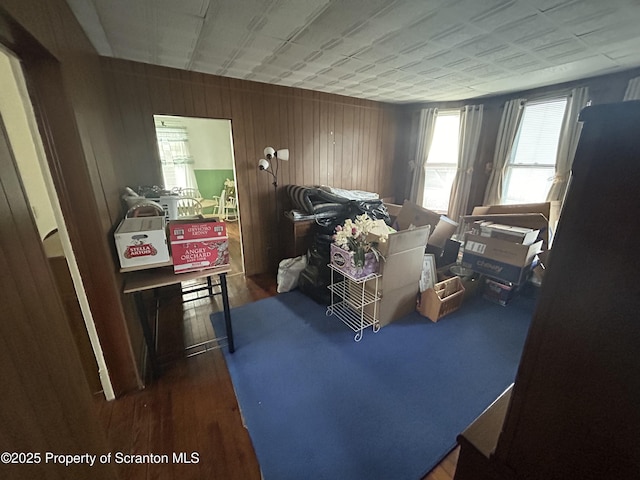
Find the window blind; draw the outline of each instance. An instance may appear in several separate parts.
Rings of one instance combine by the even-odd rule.
[[[562,122],[567,101],[566,97],[542,102],[528,103],[525,107],[521,123],[512,154],[510,163],[516,165],[538,165],[555,166],[557,151]]]

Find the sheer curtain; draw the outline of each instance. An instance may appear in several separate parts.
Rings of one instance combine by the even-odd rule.
[[[193,167],[194,161],[190,153],[188,143],[188,136],[186,127],[173,127],[157,126],[156,129],[160,158],[162,166],[164,181],[164,188],[169,190],[173,188],[197,188],[197,184]]]
[[[493,161],[493,167],[485,194],[484,201],[485,205],[499,204],[502,197],[504,170],[511,153],[521,119],[526,99],[513,99],[505,103],[503,113],[499,127],[496,143],[496,148]]]
[[[561,201],[564,197],[569,181],[573,159],[574,159],[582,125],[578,120],[580,112],[587,104],[589,100],[589,94],[587,86],[586,87],[574,88],[568,98],[563,121],[560,133],[557,157],[553,182],[547,196],[547,201]]]
[[[468,202],[472,177],[480,136],[483,114],[483,105],[476,106],[465,106],[462,111],[460,119],[459,152],[458,168],[453,183],[451,195],[448,208],[448,217],[455,221],[459,221],[460,216],[466,214],[465,210]]]
[[[437,115],[437,109],[433,108],[421,110],[416,127],[417,131],[416,133],[417,139],[414,158],[410,162],[410,166],[413,170],[409,200],[421,206],[424,198],[425,166],[428,156],[429,150],[433,137],[435,122]]]
[[[640,100],[640,77],[636,77],[629,80],[627,88],[623,99],[624,101],[633,100]]]

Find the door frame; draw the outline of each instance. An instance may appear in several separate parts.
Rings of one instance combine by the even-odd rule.
[[[12,52],[0,45],[0,54],[8,58],[11,72],[14,79],[14,85],[24,109],[27,119],[30,136],[36,151],[37,160],[45,185],[54,216],[65,258],[71,275],[76,296],[81,310],[88,336],[97,366],[97,373],[104,396],[108,400],[113,400],[115,396],[109,375],[102,348],[99,340],[78,266],[73,250],[55,186],[48,164],[32,107],[28,101],[29,97],[22,68],[18,59]],[[19,167],[17,172],[21,175]]]
[[[66,67],[45,47],[41,44],[16,20],[0,8],[0,43],[20,60],[29,98],[32,103],[35,120],[67,230],[97,332],[103,351],[113,395],[117,397],[127,392],[144,388],[144,384],[132,345],[121,285],[122,280],[115,271],[112,247],[109,243],[104,220],[92,181],[87,149],[93,147],[84,145],[77,118],[82,112],[76,111],[65,86],[71,81],[63,75],[73,67]],[[86,64],[87,69],[95,68],[99,61],[97,53],[93,64],[89,59]]]

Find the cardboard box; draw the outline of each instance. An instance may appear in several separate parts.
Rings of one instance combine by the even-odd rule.
[[[410,230],[400,231],[390,234],[386,242],[379,244],[379,250],[384,255],[384,260],[380,262],[379,272],[382,276],[378,281],[378,290],[381,295],[381,299],[378,303],[378,318],[382,327],[402,317],[415,310],[415,299],[418,291],[424,253],[431,227],[427,225]],[[368,313],[373,314],[373,306],[369,304],[364,310]],[[374,282],[368,282],[366,287],[369,291],[375,287]]]
[[[551,213],[551,202],[543,202],[541,203],[520,204],[477,206],[473,208],[472,215],[506,214],[508,215],[528,213],[539,213],[549,220]]]
[[[384,202],[385,208],[386,206],[391,222],[389,224],[394,225],[398,215],[402,207],[402,205],[391,203]]]
[[[393,289],[414,283],[417,288],[421,272],[422,261],[430,230],[430,226],[423,226],[412,230],[400,231],[389,235],[386,242],[378,244],[378,249],[385,259],[380,262],[379,272],[382,276],[380,283],[380,289]]]
[[[421,293],[418,299],[416,310],[422,315],[430,319],[431,321],[436,322],[446,315],[458,309],[464,300],[465,292],[461,279],[456,276],[443,281],[436,283],[434,287],[428,289]]]
[[[360,268],[356,268],[354,259],[355,253],[344,249],[333,243],[330,246],[330,261],[332,265],[345,275],[355,279],[361,279],[379,271],[379,262],[374,253],[368,251],[364,256],[364,265]]]
[[[534,213],[530,214],[517,214],[509,215],[505,214],[479,215],[464,216],[463,220],[466,226],[476,221],[490,221],[501,224],[534,229],[539,230],[539,234],[537,240],[543,242],[543,249],[548,248],[549,232],[548,220],[541,213]]]
[[[429,232],[434,232],[436,227],[440,221],[441,215],[432,211],[423,208],[409,201],[405,201],[398,214],[394,225],[398,231],[403,231],[408,230],[411,226],[418,227],[429,225],[431,227]]]
[[[178,241],[196,240],[203,239],[227,237],[226,224],[214,219],[190,219],[188,220],[173,220],[169,222],[169,238],[172,244]]]
[[[171,221],[169,225],[169,236],[175,274],[179,273],[202,270],[230,264],[229,245],[225,223],[209,219],[202,219],[198,220],[185,220]]]
[[[443,215],[442,215],[438,223],[431,232],[428,242],[431,245],[439,248],[444,249],[446,243],[453,235],[457,230],[460,224],[456,222]]]
[[[465,224],[480,220],[490,221],[501,224],[540,230],[538,240],[543,240],[543,249],[547,249],[550,242],[550,223],[549,219],[553,212],[552,205],[549,201],[544,203],[508,205],[500,205],[478,206],[473,208],[472,215],[462,217]]]
[[[489,221],[476,221],[474,224],[474,233],[482,236],[496,238],[523,244],[524,245],[529,245],[535,242],[538,238],[540,231],[529,228],[500,224]]]
[[[542,247],[543,242],[539,241],[531,245],[524,245],[499,239],[470,234],[466,234],[466,239],[462,261],[462,265],[475,271],[506,281],[519,284],[524,281],[531,268],[533,262]]]
[[[416,288],[406,286],[394,289],[387,289],[377,306],[377,312],[380,326],[383,327],[398,319],[402,318],[415,310],[418,287],[416,282]],[[364,307],[365,314],[373,315],[374,308],[373,304],[369,304]]]
[[[115,246],[118,253],[121,268],[145,267],[150,268],[159,264],[170,262],[170,257],[167,242],[164,217],[160,216],[144,217],[125,218],[118,226],[114,233]]]

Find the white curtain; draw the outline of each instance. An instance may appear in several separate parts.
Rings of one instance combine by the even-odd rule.
[[[572,165],[581,131],[583,125],[577,120],[582,109],[588,104],[589,98],[588,86],[579,88],[574,88],[568,98],[567,102],[559,139],[558,151],[556,160],[555,173],[552,184],[547,196],[547,201],[562,201],[564,197],[569,181]]]
[[[410,162],[410,167],[413,169],[409,200],[421,206],[424,199],[425,166],[433,137],[434,128],[437,115],[437,109],[433,108],[421,110],[417,125],[417,138],[414,156]]]
[[[173,188],[197,188],[197,184],[195,174],[193,167],[194,161],[189,149],[188,142],[188,136],[186,127],[171,127],[157,126],[156,129],[160,158],[162,165],[165,186],[164,187],[169,190]]]
[[[633,100],[640,100],[640,77],[636,77],[629,80],[627,88],[623,99],[624,101]]]
[[[505,167],[510,156],[513,145],[517,134],[526,99],[513,99],[505,103],[503,112],[498,132],[492,170],[484,197],[484,205],[500,204],[503,192],[503,182]]]
[[[462,111],[460,119],[459,152],[458,167],[453,183],[448,209],[448,217],[459,223],[460,216],[465,214],[469,196],[473,172],[473,168],[476,158],[479,143],[483,114],[483,105],[476,106],[465,106]]]

